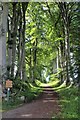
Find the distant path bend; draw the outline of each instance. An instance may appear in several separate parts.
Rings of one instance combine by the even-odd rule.
[[[42,97],[40,97],[36,100],[35,100],[30,103],[25,104],[22,106],[17,108],[3,113],[3,118],[53,118],[51,117],[55,115],[56,114],[57,116],[60,111],[60,106],[58,104],[58,96],[56,92],[49,86],[45,86],[47,87],[44,87],[44,90],[41,96]]]

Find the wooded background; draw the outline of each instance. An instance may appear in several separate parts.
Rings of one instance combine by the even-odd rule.
[[[19,81],[22,81],[35,83],[35,80],[39,80],[43,82],[45,81],[48,76],[50,80],[53,74],[55,74],[60,80],[62,84],[65,81],[66,84],[73,82],[71,83],[80,85],[80,36],[79,32],[80,26],[80,3],[78,2],[73,2],[69,3],[65,2],[51,2],[53,3],[45,2],[14,2],[10,3],[1,3],[0,7],[1,7],[0,13],[2,17],[0,19],[1,26],[0,29],[1,29],[0,34],[0,54],[2,57],[0,58],[1,62],[0,61],[1,71],[3,66],[6,62],[6,69],[4,66],[4,71],[3,78],[7,80],[8,78],[14,81],[14,83],[19,79]],[[6,28],[7,30],[7,37],[6,34]]]

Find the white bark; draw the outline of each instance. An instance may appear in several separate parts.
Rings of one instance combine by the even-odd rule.
[[[8,9],[8,4],[7,3],[3,3],[3,9],[1,13],[0,11],[0,78],[1,76],[1,75],[5,73],[6,69],[6,39],[7,27],[7,23]]]
[[[57,56],[53,61],[53,73],[54,75],[57,71]]]
[[[1,76],[6,72],[6,39],[7,27],[7,23],[8,9],[8,4],[4,3],[3,4],[3,10],[0,9],[0,91],[3,91],[2,90],[2,84],[1,86],[2,80],[3,80],[5,79]],[[2,118],[2,114],[0,114],[0,120]],[[1,98],[0,96],[0,100],[1,102]],[[1,92],[1,93],[2,93],[3,92]]]
[[[58,54],[57,52],[57,62],[56,60],[57,64],[57,73],[58,71],[59,65],[59,61]]]

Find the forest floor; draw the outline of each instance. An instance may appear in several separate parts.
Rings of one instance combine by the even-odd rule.
[[[15,109],[7,111],[8,112],[3,112],[2,116],[4,117],[2,118],[52,118],[52,117],[54,118],[59,115],[60,111],[59,98],[58,92],[57,94],[50,86],[45,86],[43,91],[39,97],[35,100],[34,99],[31,103],[27,103]]]

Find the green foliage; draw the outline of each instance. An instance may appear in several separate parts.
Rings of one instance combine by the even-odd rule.
[[[40,79],[41,75],[40,75],[45,68],[49,69],[48,70],[48,75],[50,71],[51,73],[51,68],[53,60],[54,59],[55,59],[57,55],[57,51],[56,46],[58,46],[58,42],[63,38],[58,38],[56,34],[55,27],[53,26],[53,22],[50,21],[51,19],[47,11],[46,10],[46,14],[44,11],[45,7],[46,9],[47,7],[45,3],[40,4],[38,3],[30,3],[28,7],[28,9],[26,13],[26,18],[27,22],[26,27],[27,28],[26,31],[26,39],[27,37],[26,46],[26,55],[27,59],[29,62],[27,64],[27,68],[25,69],[29,69],[30,65],[31,64],[31,69],[34,70],[34,66],[35,68],[34,76],[38,76],[36,77]],[[37,50],[36,55],[36,67],[33,62],[34,58],[34,53],[35,49]],[[56,13],[58,12],[58,8],[56,4],[56,7],[55,11]],[[36,41],[37,38],[37,46],[34,45]],[[31,58],[31,62],[30,64],[30,57]],[[55,6],[55,5],[51,5],[54,6]],[[31,53],[30,51],[31,48]],[[35,10],[34,8],[35,6]],[[28,71],[29,73],[29,70]]]
[[[79,107],[78,103],[80,102],[79,100],[80,98],[78,95],[79,92],[77,87],[73,86],[75,87],[71,87],[63,88],[60,90],[59,89],[60,97],[60,104],[62,105],[62,109],[61,114],[62,112],[61,116],[64,118],[80,118],[80,115],[78,110],[79,110],[78,106]]]
[[[58,116],[54,115],[53,117],[52,116],[53,120],[55,119],[53,118],[58,119],[57,118],[63,119],[61,118],[68,119],[73,119],[74,117],[75,120],[80,118],[80,114],[79,109],[80,101],[79,88],[75,86],[69,85],[71,86],[66,86],[66,84],[64,83],[60,85],[60,80],[55,78],[53,81],[45,85],[45,84],[41,85],[43,86],[47,86],[46,85],[51,86],[52,86],[54,90],[58,93],[59,93],[59,103],[61,110]]]
[[[15,87],[14,91],[15,89],[15,92],[17,92],[16,96],[11,97],[13,96],[11,95],[10,94],[10,98],[9,102],[8,102],[4,100],[3,100],[2,104],[3,108],[2,106],[2,111],[3,111],[15,108],[23,104],[25,102],[23,101],[27,102],[25,103],[30,102],[38,97],[42,91],[43,90],[39,88],[41,87],[36,87],[31,84],[30,83],[29,87],[20,91],[17,91]],[[22,99],[21,98],[23,95],[25,98],[25,100],[20,100]],[[25,82],[25,84],[26,84],[26,83]],[[24,91],[23,92],[23,90],[24,90]]]
[[[4,112],[8,110],[10,110],[18,107],[23,104],[21,100],[16,98],[15,101],[9,100],[8,102],[4,100],[2,102],[2,110],[0,111]]]
[[[19,16],[18,19],[20,19],[18,22],[17,30],[16,35],[17,33],[16,40],[16,58],[14,62],[15,65],[18,69],[18,61],[19,63],[18,55],[19,51],[22,51],[22,47],[25,46],[25,54],[26,68],[27,76],[29,79],[32,72],[33,76],[38,76],[39,79],[41,79],[41,73],[45,68],[48,69],[48,74],[52,73],[53,65],[52,66],[53,61],[57,56],[58,48],[59,50],[61,46],[60,42],[64,43],[63,44],[64,52],[65,50],[65,44],[64,40],[65,38],[64,29],[65,23],[63,23],[61,12],[59,8],[59,4],[57,3],[52,3],[46,2],[41,3],[37,2],[30,2],[26,11],[25,16],[26,22],[25,26],[26,30],[25,31],[25,35],[21,32],[22,34],[20,35],[18,35],[21,30],[22,31],[24,31],[23,28],[23,23],[21,27],[21,25],[24,21],[23,16],[24,15],[20,16],[22,12],[22,3],[16,3],[16,10]],[[77,66],[78,68],[79,66],[79,57],[78,59],[79,53],[79,29],[79,11],[80,4],[69,3],[65,3],[65,5],[67,5],[68,18],[70,31],[69,30],[70,47],[72,54],[73,52],[74,57],[70,59],[73,59],[75,66],[74,68],[72,64],[69,71],[72,74],[74,74],[74,69],[76,73]],[[12,24],[13,17],[15,18],[14,14],[13,7],[14,4],[10,3],[9,6],[9,22],[10,26],[8,26],[12,28],[14,27]],[[23,45],[23,42],[22,37],[25,36],[25,41],[25,45]],[[63,59],[62,55],[61,57],[61,52],[62,52],[60,49],[59,54],[60,59]],[[18,51],[18,49],[19,45],[21,50]],[[8,32],[12,32],[10,29]],[[36,56],[36,60],[34,58],[34,56]],[[61,65],[61,61],[58,62],[60,62],[59,64]],[[20,41],[21,47],[19,44]],[[13,39],[12,43],[14,41]],[[63,55],[64,57],[66,56],[64,55]],[[65,62],[65,61],[66,60],[62,61]],[[35,60],[36,61],[36,65],[35,62]],[[79,69],[78,72],[79,74]],[[37,38],[37,42],[36,40]],[[74,48],[74,52],[73,50]],[[31,70],[31,74],[30,72]],[[75,75],[71,75],[73,76]],[[8,37],[9,39],[9,36]],[[17,85],[17,82],[16,83]]]
[[[62,70],[59,68],[58,69],[56,73],[50,75],[50,81],[52,81],[56,79],[57,78],[59,78],[59,74],[60,74]]]
[[[58,87],[60,84],[60,80],[57,78],[55,78],[49,82],[49,85],[53,87],[54,88]]]
[[[77,118],[75,119],[80,118],[79,108],[80,100],[79,91],[77,87],[75,86],[66,86],[66,85],[64,82],[63,84],[59,86],[58,82],[57,82],[55,78],[54,82],[53,82],[49,84],[56,84],[54,85],[56,86],[52,85],[54,90],[57,90],[55,91],[59,93],[59,98],[60,96],[59,101],[60,106],[61,104],[61,113],[59,115],[60,118],[66,118],[64,119],[69,118]]]
[[[57,78],[52,79],[54,80],[47,82],[49,83],[45,83],[38,81],[37,80],[37,85],[38,83],[40,87],[50,86],[54,88],[58,87],[60,84],[60,80]]]

